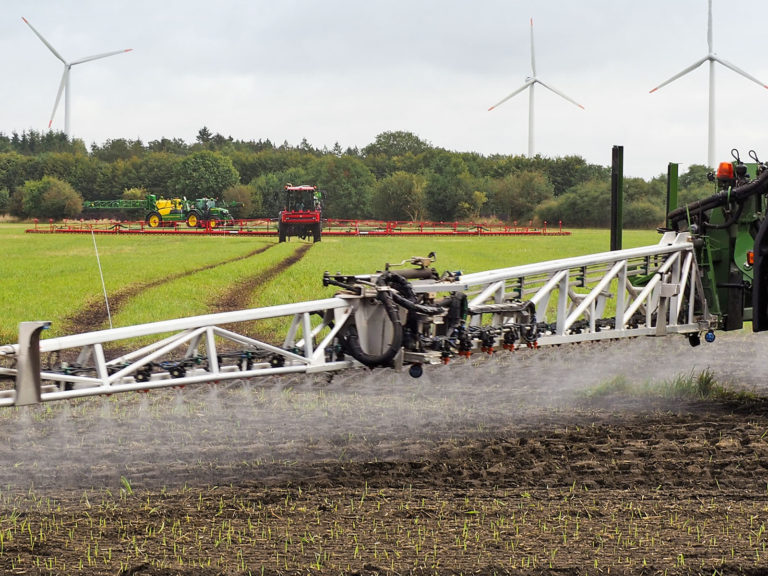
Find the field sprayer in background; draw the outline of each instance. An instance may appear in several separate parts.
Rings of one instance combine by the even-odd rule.
[[[0,346],[0,379],[9,385],[0,394],[0,405],[17,405],[127,391],[292,373],[331,373],[352,368],[408,367],[412,376],[419,376],[425,364],[449,363],[456,357],[549,345],[641,336],[685,335],[693,345],[715,340],[715,330],[734,330],[751,320],[755,331],[768,330],[768,233],[764,210],[768,188],[768,170],[751,151],[755,163],[747,167],[740,160],[722,165],[712,177],[718,189],[712,196],[671,211],[658,244],[475,273],[439,272],[433,267],[434,254],[384,266],[384,270],[364,275],[324,274],[323,284],[341,289],[335,296],[319,300],[171,320],[40,340],[48,321],[21,323],[18,343]],[[285,333],[280,344],[259,340],[259,322],[284,317]]]
[[[189,227],[214,227],[222,225],[230,225],[234,222],[229,208],[238,205],[237,203],[225,205],[210,198],[201,198],[191,201],[184,198],[159,199],[153,194],[149,194],[143,199],[124,199],[85,201],[83,205],[83,210],[140,211],[144,212],[142,219],[151,228],[159,227],[168,222],[184,222]]]
[[[303,185],[295,186],[289,183],[284,187],[282,200],[283,208],[278,215],[278,232],[279,242],[285,242],[288,237],[295,236],[304,239],[312,237],[313,242],[320,242],[322,233],[322,196],[316,186]]]

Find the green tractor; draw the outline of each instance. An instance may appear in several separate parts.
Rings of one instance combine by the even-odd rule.
[[[158,199],[155,194],[149,194],[143,199],[126,199],[87,201],[83,203],[83,208],[89,210],[107,210],[134,211],[139,210],[144,212],[143,219],[150,228],[159,227],[166,223],[185,222],[187,226],[192,228],[201,227],[213,228],[223,225],[232,225],[234,220],[228,207],[236,207],[239,203],[229,203],[226,207],[211,198],[201,198],[190,201],[185,198]]]
[[[212,228],[222,225],[229,226],[235,222],[229,208],[223,206],[215,200],[211,198],[201,198],[192,201],[187,203],[186,222],[188,227],[207,227]],[[231,206],[237,206],[239,203],[232,203]]]

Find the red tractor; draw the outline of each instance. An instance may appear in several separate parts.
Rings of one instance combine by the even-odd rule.
[[[279,242],[285,242],[288,237],[295,236],[305,240],[311,236],[314,242],[319,242],[321,238],[322,226],[322,197],[316,186],[303,185],[297,186],[287,184],[284,188],[284,196],[283,209],[279,215],[278,230]]]

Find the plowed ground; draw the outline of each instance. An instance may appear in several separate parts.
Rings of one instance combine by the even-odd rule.
[[[592,386],[611,374],[595,375],[595,353],[607,363],[628,357],[632,344],[618,344],[606,354],[595,349],[572,357],[552,350],[506,360],[493,358],[429,370],[419,382],[386,371],[343,375],[331,381],[300,379],[201,387],[0,414],[4,438],[3,502],[0,519],[0,570],[7,573],[160,575],[183,574],[763,574],[768,567],[765,530],[768,519],[768,403],[759,396],[735,401],[705,401],[626,393],[591,394]],[[674,357],[685,367],[699,362],[684,349],[655,344],[635,352],[634,361],[649,364]],[[627,362],[614,362],[619,372],[632,369]],[[594,369],[586,387],[583,373],[588,365]],[[734,353],[726,348],[721,368]]]

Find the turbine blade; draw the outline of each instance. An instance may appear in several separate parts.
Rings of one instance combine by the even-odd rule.
[[[49,49],[57,58],[65,64],[68,64],[65,60],[47,40],[36,30],[26,18],[22,17],[22,19],[31,29],[35,34]]]
[[[533,84],[536,80],[530,79],[522,86],[489,108],[488,111],[491,111],[518,94]]]
[[[71,65],[74,65],[91,61],[115,55],[123,53],[132,51],[132,48],[128,48],[130,49],[119,50],[86,57],[71,62]]]
[[[49,129],[51,128],[53,120],[63,92],[65,88],[67,78],[69,74],[69,67],[65,65],[63,74],[62,75],[56,99],[53,108],[51,116],[49,123]]]
[[[677,79],[681,77],[695,69],[710,59],[710,55],[709,55],[702,58],[690,66],[685,69],[654,88],[649,92],[652,93],[656,91]]]
[[[708,25],[707,40],[708,44],[709,54],[713,54],[713,38],[712,15],[712,0],[708,0]]]
[[[767,89],[768,89],[768,85],[765,84],[753,76],[729,62],[722,59],[716,56],[713,56],[712,59],[735,72],[748,79]]]
[[[562,92],[547,84],[540,80],[535,80],[544,87],[582,109],[585,107],[583,106]]]
[[[531,17],[530,21],[530,25],[531,29],[530,33],[531,49],[531,64],[532,74],[534,78],[536,76],[535,55],[534,43],[533,26],[533,20]]]

